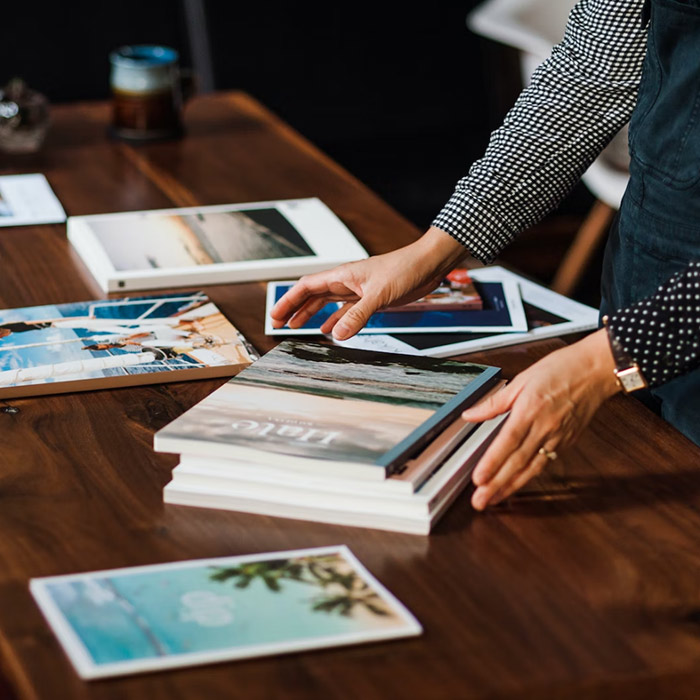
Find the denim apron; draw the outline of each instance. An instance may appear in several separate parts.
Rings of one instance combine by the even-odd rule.
[[[644,19],[650,16],[648,43],[637,104],[630,123],[630,181],[608,240],[603,266],[601,314],[626,307],[655,293],[658,287],[675,273],[686,268],[690,260],[700,260],[700,0],[647,0]],[[700,368],[656,388],[635,392],[636,396],[696,443],[700,445]]]

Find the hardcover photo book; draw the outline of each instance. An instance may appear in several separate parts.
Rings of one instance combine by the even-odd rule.
[[[154,435],[155,450],[245,461],[336,476],[382,480],[395,471],[451,423],[466,406],[482,397],[496,383],[500,369],[461,362],[357,350],[325,344],[287,340]]]
[[[480,302],[477,307],[474,302],[474,294],[460,295],[454,290],[450,293],[449,278],[434,292],[411,304],[388,308],[374,313],[369,319],[365,327],[359,331],[359,335],[393,333],[402,334],[406,333],[417,334],[452,333],[472,331],[505,332],[519,332],[527,330],[527,323],[517,283],[511,280],[482,281],[474,277],[473,288]],[[300,328],[273,328],[270,312],[275,303],[293,286],[294,282],[273,281],[268,283],[267,292],[266,335],[320,335],[323,323],[344,304],[340,302],[329,302],[313,316]]]
[[[362,566],[346,546],[319,548],[188,561],[32,579],[29,590],[78,674],[86,680],[262,656],[417,636],[423,632],[420,624],[410,612]]]
[[[243,204],[235,204],[69,217],[68,222],[68,238],[104,292],[165,288],[187,285],[214,284],[270,279],[284,274],[298,276],[322,270],[350,261],[368,257],[366,252],[339,218],[318,198],[299,199]]]
[[[188,380],[232,375],[251,364],[258,356],[254,349],[204,293],[177,294],[90,301],[7,310],[0,310],[0,398],[16,397]]]

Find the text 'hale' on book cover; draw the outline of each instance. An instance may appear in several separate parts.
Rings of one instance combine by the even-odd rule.
[[[216,284],[270,279],[282,275],[296,277],[368,256],[366,252],[338,216],[317,197],[245,204],[233,204],[69,217],[67,231],[69,240],[101,287],[105,292],[171,288],[185,285]]]
[[[401,466],[408,457],[438,434],[465,406],[481,397],[498,378],[498,368],[452,361],[359,350],[323,344],[287,340],[156,434],[155,449],[161,451],[243,460],[333,475],[381,480]]]
[[[255,360],[258,355],[242,335],[223,315],[203,292],[90,301],[7,310],[0,310],[0,398],[62,393],[225,376],[231,376]]]

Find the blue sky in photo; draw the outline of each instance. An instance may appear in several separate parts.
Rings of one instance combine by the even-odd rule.
[[[106,331],[93,331],[76,328],[45,328],[14,333],[0,339],[0,371],[39,366],[104,357],[141,351],[137,346],[133,349],[89,350],[81,349],[86,345],[92,344],[93,335],[105,335]],[[0,324],[25,321],[38,321],[89,315],[91,305],[97,318],[136,319],[153,306],[154,297],[145,297],[142,304],[121,304],[119,300],[109,300],[31,307],[9,310],[0,310]],[[162,303],[148,318],[167,318],[186,305],[187,301]],[[86,378],[96,376],[104,376],[116,373],[123,374],[124,369],[108,369],[81,374]],[[128,368],[129,373],[160,371],[157,367],[135,367]],[[182,357],[178,360],[164,361],[168,364],[198,364],[192,359]],[[45,344],[38,347],[24,347],[13,350],[13,346],[23,346],[52,341],[50,345]],[[50,377],[47,382],[54,381]]]

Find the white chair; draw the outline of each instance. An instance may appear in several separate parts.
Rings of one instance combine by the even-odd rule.
[[[476,33],[520,50],[523,83],[527,85],[536,67],[550,55],[552,47],[562,39],[568,15],[577,0],[487,0],[475,9],[467,18],[468,27]],[[570,294],[576,286],[600,240],[605,234],[620,203],[629,178],[627,146],[627,131],[625,127],[613,140],[582,176],[583,182],[597,199],[557,270],[552,286],[554,290],[563,294]]]

